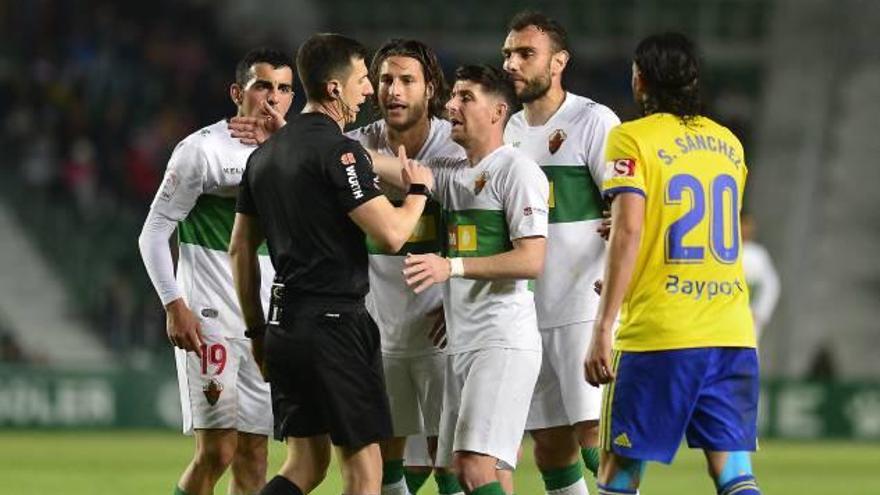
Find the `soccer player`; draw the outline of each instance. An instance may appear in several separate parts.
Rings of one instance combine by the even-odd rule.
[[[591,287],[600,276],[604,262],[605,242],[596,231],[602,221],[603,202],[600,191],[604,170],[604,147],[608,133],[620,121],[610,109],[587,98],[566,92],[562,85],[562,77],[570,57],[566,31],[558,22],[540,13],[525,11],[512,18],[503,49],[504,67],[513,79],[518,97],[525,108],[512,117],[505,130],[505,141],[538,162],[550,182],[550,201],[547,258],[545,271],[535,282],[535,301],[543,351],[542,365],[526,426],[534,440],[534,456],[548,492],[560,494],[586,494],[587,490],[580,465],[580,457],[595,476],[599,461],[598,428],[601,392],[583,381],[583,361],[598,303],[598,297]]]
[[[486,495],[504,494],[495,467],[514,468],[541,359],[534,300],[527,284],[541,273],[544,262],[549,187],[546,178],[535,162],[503,142],[503,129],[516,103],[513,84],[503,70],[482,66],[459,67],[451,98],[446,106],[452,126],[451,138],[465,149],[468,158],[428,160],[436,179],[435,197],[444,209],[448,231],[447,259],[434,254],[408,255],[404,272],[408,284],[417,294],[435,284],[443,284],[449,356],[447,363],[443,411],[437,457],[437,465],[452,466],[467,493]]]
[[[743,267],[750,294],[750,306],[754,321],[757,341],[760,341],[764,327],[770,321],[780,294],[780,280],[769,253],[766,248],[755,239],[757,228],[756,222],[752,215],[745,213],[741,217],[741,224],[743,243]]]
[[[430,457],[434,458],[442,404],[445,353],[431,342],[430,334],[442,310],[442,290],[438,285],[416,294],[407,287],[401,275],[405,254],[441,252],[443,231],[439,205],[430,200],[412,237],[397,253],[386,252],[369,243],[370,291],[366,300],[367,307],[379,327],[382,339],[382,357],[395,437],[382,445],[384,472],[382,491],[384,495],[407,494],[403,464],[407,435],[427,434]],[[442,119],[443,107],[449,92],[445,77],[433,51],[423,43],[415,40],[392,39],[379,48],[372,61],[370,69],[371,79],[377,90],[376,98],[382,119],[347,134],[368,149],[393,157],[402,145],[407,155],[421,161],[434,157],[465,158],[464,150],[450,139],[451,123]],[[437,472],[437,483],[442,495],[461,491],[453,474],[443,470]],[[386,187],[386,195],[402,199],[404,193]],[[423,444],[415,440],[407,449]]]
[[[373,495],[380,493],[382,468],[378,442],[392,437],[390,412],[383,377],[378,329],[364,307],[363,298],[369,289],[365,233],[383,250],[396,253],[411,235],[422,213],[433,179],[429,170],[403,158],[396,175],[410,187],[401,207],[395,208],[379,190],[368,154],[357,142],[342,135],[342,126],[354,122],[360,107],[373,92],[364,60],[365,48],[355,40],[336,34],[317,34],[305,41],[297,51],[297,70],[308,100],[302,112],[253,153],[243,174],[229,250],[235,286],[258,363],[265,363],[266,376],[271,383],[276,438],[287,442],[287,461],[261,491],[262,495],[300,495],[311,492],[325,477],[330,459],[331,442],[337,446],[346,494]],[[257,285],[260,272],[256,252],[264,238],[277,271],[267,329]]]
[[[755,335],[749,308],[749,296],[743,272],[739,215],[747,171],[741,143],[729,130],[700,114],[698,59],[694,45],[683,35],[672,33],[646,37],[636,48],[632,71],[633,93],[645,116],[612,129],[607,146],[607,177],[603,186],[605,195],[612,199],[610,244],[599,310],[585,364],[586,380],[593,385],[604,384],[600,439],[603,450],[598,481],[599,494],[637,494],[646,461],[671,462],[684,435],[690,447],[705,451],[709,472],[720,495],[750,495],[760,493],[751,469],[750,452],[756,449],[756,417],[759,385]],[[621,322],[612,347],[612,329],[619,309]]]
[[[167,313],[167,330],[169,339],[175,347],[185,433],[195,435],[196,454],[178,481],[175,494],[212,494],[214,486],[228,466],[232,467],[230,494],[252,494],[263,486],[266,476],[267,437],[272,427],[270,391],[253,360],[249,342],[245,337],[227,254],[233,222],[236,193],[246,161],[256,147],[242,144],[231,136],[225,121],[219,121],[192,134],[177,145],[170,159],[164,179],[153,202],[139,238],[140,251],[148,273]],[[293,73],[290,58],[275,50],[256,50],[247,54],[236,66],[235,79],[229,90],[238,115],[283,122],[293,98]],[[260,261],[262,277],[260,296],[267,301],[274,271],[265,252],[261,251]],[[169,240],[176,227],[179,234],[179,262],[176,281]]]

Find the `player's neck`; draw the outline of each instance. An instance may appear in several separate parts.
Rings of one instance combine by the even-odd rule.
[[[476,138],[465,146],[465,151],[471,167],[476,166],[483,159],[504,144],[502,134],[493,130],[488,136]]]
[[[395,129],[386,124],[386,135],[389,149],[396,152],[401,144],[405,147],[407,157],[413,158],[417,156],[426,142],[430,132],[430,120],[427,118],[423,118],[407,129]]]
[[[526,122],[530,126],[543,126],[555,114],[565,101],[566,93],[561,85],[553,84],[544,96],[538,99],[523,105]]]

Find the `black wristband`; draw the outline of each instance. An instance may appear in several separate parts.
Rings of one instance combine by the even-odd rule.
[[[409,187],[407,194],[408,195],[412,194],[423,195],[430,198],[430,191],[425,184],[417,183],[412,183]]]
[[[247,339],[248,338],[252,339],[256,337],[263,337],[266,332],[266,324],[262,324],[254,327],[249,328],[245,330],[244,335]]]

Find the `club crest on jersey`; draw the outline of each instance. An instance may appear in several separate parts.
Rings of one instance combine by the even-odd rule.
[[[203,388],[203,392],[209,404],[213,406],[217,403],[223,390],[223,385],[216,378],[212,378]]]
[[[623,177],[632,177],[635,173],[636,161],[630,158],[614,159],[611,164],[614,176]]]
[[[488,173],[484,171],[476,179],[474,185],[474,194],[478,196],[484,188],[489,178]]]
[[[566,133],[561,129],[556,129],[550,136],[548,143],[548,148],[551,154],[555,154],[563,144],[567,137]]]

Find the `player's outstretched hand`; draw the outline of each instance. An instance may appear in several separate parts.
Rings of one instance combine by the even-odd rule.
[[[267,102],[263,100],[262,109],[269,115],[257,117],[236,116],[229,120],[228,127],[231,132],[232,137],[239,139],[243,144],[254,145],[258,145],[264,142],[274,133],[287,124],[283,115]]]
[[[604,240],[608,241],[610,236],[611,228],[611,216],[610,211],[604,210],[602,213],[602,220],[599,225],[596,229],[596,231]]]
[[[597,387],[602,384],[608,383],[615,378],[614,371],[611,364],[612,332],[611,326],[604,326],[598,319],[594,327],[592,339],[585,358],[584,367],[586,381],[592,386]]]
[[[416,161],[406,157],[404,146],[401,145],[398,150],[398,158],[401,163],[402,169],[402,179],[403,185],[407,188],[412,184],[423,184],[433,191],[434,187],[434,179],[432,171],[428,168]]]
[[[168,304],[166,308],[166,313],[167,333],[169,340],[173,345],[186,351],[194,352],[201,358],[201,347],[203,343],[200,331],[200,322],[192,312],[186,305],[183,299],[178,299]]]
[[[444,282],[449,279],[451,270],[449,260],[432,253],[428,254],[421,254],[415,255],[407,254],[405,261],[405,266],[403,273],[406,283],[416,294],[420,293],[432,285]]]
[[[442,305],[434,310],[428,312],[427,316],[434,319],[428,335],[435,347],[439,349],[445,349],[447,342],[446,334],[445,313]]]

